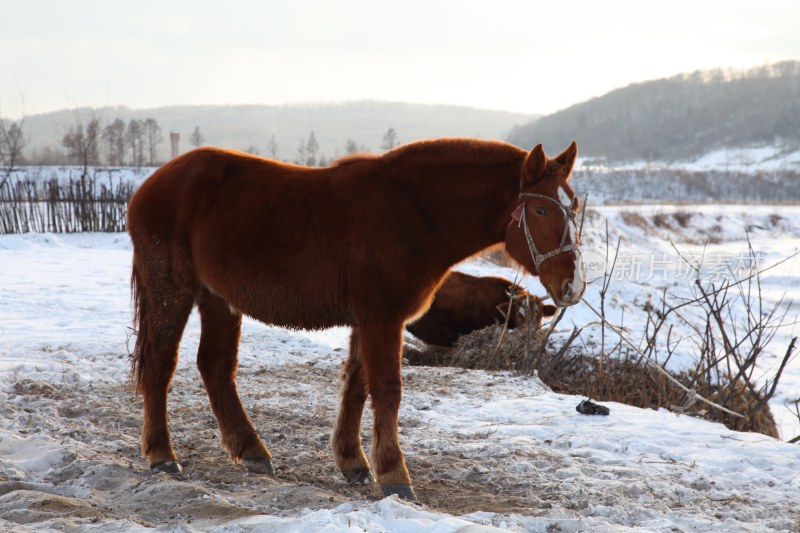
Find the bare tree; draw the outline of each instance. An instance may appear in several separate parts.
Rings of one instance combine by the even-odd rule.
[[[205,139],[200,130],[199,126],[195,126],[195,127],[189,138],[190,144],[192,144],[195,148],[199,147],[205,143]]]
[[[267,145],[267,149],[269,154],[272,159],[277,159],[278,145],[274,133],[271,137],[270,141]]]
[[[300,165],[305,164],[307,157],[307,150],[306,146],[305,141],[301,138],[299,142],[299,145],[297,149],[297,156],[295,160],[295,163]]]
[[[23,128],[25,120],[24,98],[21,95],[19,101],[20,117],[18,121],[12,121],[2,118],[2,114],[0,111],[0,165],[3,171],[0,177],[0,188],[10,179],[10,176],[22,159],[22,151],[26,144],[26,140],[23,134]]]
[[[152,118],[147,118],[143,124],[144,131],[148,149],[149,163],[151,166],[155,165],[158,145],[163,142],[162,128],[158,124],[156,120]]]
[[[88,166],[99,164],[99,147],[101,135],[100,118],[93,109],[80,110],[76,108],[73,112],[74,124],[70,126],[68,131],[62,139],[62,144],[67,150],[68,158],[74,163],[83,166],[82,180],[88,176]]]
[[[65,160],[65,155],[59,148],[52,146],[45,146],[38,149],[33,149],[26,159],[32,164],[37,165],[54,165],[63,164]]]
[[[145,130],[143,122],[144,121],[133,119],[128,124],[125,136],[126,142],[130,146],[132,155],[132,162],[136,167],[140,167],[144,165],[144,146]]]
[[[383,137],[381,148],[386,150],[390,150],[395,147],[399,144],[396,131],[394,128],[389,128]]]
[[[308,166],[317,166],[317,160],[316,155],[319,149],[319,145],[316,139],[314,131],[311,132],[305,146],[307,157],[305,163]]]
[[[356,141],[352,138],[348,138],[345,145],[345,153],[350,155],[355,154],[359,152],[359,147]]]
[[[102,138],[106,145],[107,155],[107,161],[109,165],[121,166],[124,164],[125,144],[125,133],[126,127],[123,120],[116,118],[113,122],[104,128],[102,134]]]
[[[24,122],[24,117],[17,122],[13,122],[0,118],[0,162],[3,172],[0,178],[0,188],[10,179],[11,174],[22,159],[22,150],[26,144],[22,129]]]

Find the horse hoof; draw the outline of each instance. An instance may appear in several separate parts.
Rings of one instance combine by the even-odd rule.
[[[392,495],[396,495],[403,500],[412,501],[416,500],[415,494],[411,485],[387,485],[381,487],[383,494],[387,497]]]
[[[353,470],[345,470],[342,472],[349,484],[354,485],[368,485],[373,483],[375,479],[369,469],[355,469]]]
[[[244,459],[243,462],[249,472],[260,474],[275,475],[275,470],[270,459]]]
[[[170,460],[159,463],[151,465],[151,470],[153,473],[157,473],[178,474],[182,472],[182,467],[176,460]]]

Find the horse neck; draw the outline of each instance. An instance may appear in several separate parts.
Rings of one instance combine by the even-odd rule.
[[[506,230],[519,190],[520,162],[507,161],[494,164],[477,161],[468,161],[436,166],[421,165],[414,171],[408,172],[409,192],[413,197],[426,199],[425,203],[420,202],[428,211],[425,215],[432,221],[431,228],[441,245],[440,251],[447,263],[454,264],[504,240]]]

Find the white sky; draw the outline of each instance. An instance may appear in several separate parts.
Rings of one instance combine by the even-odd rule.
[[[629,0],[463,1],[408,0],[385,2],[376,0],[216,1],[0,0],[0,114],[11,117],[79,106],[125,105],[136,109],[177,104],[218,104],[311,102],[367,99],[449,104],[546,114],[634,82],[705,68],[754,66],[786,59],[800,59],[800,0],[674,0],[657,2]]]

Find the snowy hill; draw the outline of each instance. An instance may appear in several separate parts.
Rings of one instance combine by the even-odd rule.
[[[700,156],[710,151],[724,148],[769,144],[781,141],[796,149],[800,140],[800,132],[797,127],[800,120],[800,61],[783,61],[746,70],[716,70],[692,72],[672,77],[633,84],[514,128],[507,140],[522,147],[530,147],[538,142],[563,147],[573,140],[577,140],[583,154],[592,157],[603,157],[615,162],[639,159],[681,159]]]
[[[328,160],[345,154],[345,145],[350,138],[362,149],[380,151],[383,136],[390,127],[396,130],[399,142],[408,142],[422,138],[444,136],[469,136],[502,139],[516,122],[529,120],[532,115],[448,105],[427,105],[396,102],[357,101],[337,103],[317,103],[281,105],[176,106],[148,109],[132,109],[122,106],[80,111],[88,118],[93,113],[100,118],[103,126],[119,118],[125,122],[154,118],[161,127],[165,141],[158,146],[157,161],[167,160],[170,152],[169,131],[179,132],[181,153],[191,149],[190,136],[196,126],[200,129],[205,145],[244,150],[254,148],[264,155],[271,154],[269,144],[274,136],[277,159],[290,160],[296,157],[296,151],[301,140],[305,142],[313,130],[319,145],[318,159],[323,156]],[[75,121],[73,109],[26,117],[24,131],[28,144],[24,155],[30,157],[48,147],[59,151],[62,147],[62,138]]]

